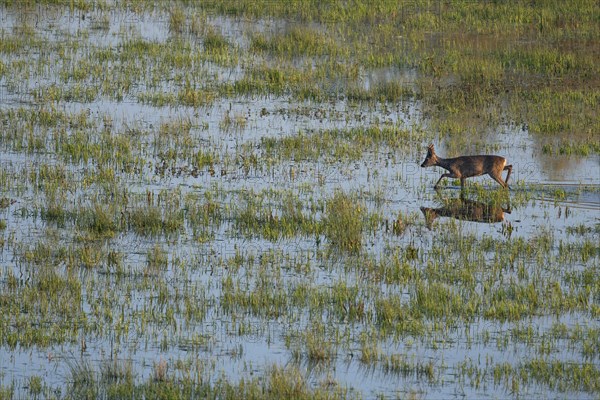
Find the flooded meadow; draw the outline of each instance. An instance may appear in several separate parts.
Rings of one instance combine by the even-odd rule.
[[[576,1],[565,11],[559,2],[320,1],[138,1],[84,0],[20,1],[0,0],[0,398],[399,398],[422,399],[473,398],[598,398],[600,391],[600,66],[598,59],[600,6],[594,1]],[[462,191],[459,179],[443,179],[439,191],[432,188],[445,170],[421,167],[430,142],[444,158],[473,154],[501,154],[513,167],[508,190],[486,176],[470,178]]]

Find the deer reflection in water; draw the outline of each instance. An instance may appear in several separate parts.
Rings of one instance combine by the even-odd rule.
[[[510,204],[505,208],[498,204],[487,204],[482,202],[469,200],[462,193],[459,198],[451,198],[443,199],[444,207],[434,208],[422,207],[420,208],[425,217],[427,227],[430,229],[434,220],[439,217],[450,217],[461,220],[486,223],[495,223],[504,221],[504,213],[511,213]]]

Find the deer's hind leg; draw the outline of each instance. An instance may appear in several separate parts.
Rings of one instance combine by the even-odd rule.
[[[507,177],[506,175],[505,183],[508,184],[508,181],[510,177],[512,170],[512,165],[508,165],[503,168],[503,172],[504,170],[508,170]]]
[[[499,172],[494,172],[496,171],[488,173],[490,174],[488,175],[497,182],[504,188],[506,188],[508,187],[507,183],[503,180]],[[510,173],[509,174],[510,176]]]

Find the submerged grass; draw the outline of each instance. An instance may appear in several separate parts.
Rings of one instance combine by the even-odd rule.
[[[364,218],[366,213],[365,206],[354,197],[337,190],[333,196],[327,201],[325,214],[323,222],[324,228],[323,227],[324,235],[331,244],[343,250],[353,252],[358,252],[362,248],[363,240],[363,232],[365,229],[365,223]]]
[[[433,134],[456,154],[474,146],[493,151],[514,146],[487,143],[486,135],[506,125],[523,127],[543,153],[580,159],[598,154],[598,66],[595,49],[600,35],[597,2],[582,0],[565,7],[561,2],[343,2],[255,1],[99,2],[51,0],[35,3],[0,0],[7,27],[0,32],[0,73],[3,105],[0,109],[0,260],[0,352],[42,352],[48,363],[67,364],[68,375],[57,384],[2,364],[0,376],[26,376],[25,380],[0,386],[0,397],[149,398],[339,398],[405,395],[397,389],[418,384],[422,394],[502,397],[509,394],[598,395],[598,331],[592,322],[599,317],[598,227],[579,221],[592,213],[568,208],[573,196],[563,188],[539,188],[521,181],[513,193],[471,184],[464,193],[487,214],[503,213],[509,200],[517,216],[533,211],[532,223],[523,216],[476,228],[465,215],[429,223],[417,208],[431,200],[459,215],[461,199],[430,195],[410,161]],[[338,384],[342,363],[351,372],[355,362],[375,372],[369,377],[384,389],[364,394],[353,376]],[[506,362],[454,360],[463,350],[493,349],[507,353]],[[290,367],[269,367],[271,353],[291,357]],[[66,361],[56,350],[82,353],[81,361]],[[266,344],[266,361],[251,358]],[[231,368],[234,378],[214,374]],[[400,158],[405,169],[391,173]],[[141,349],[148,363],[137,365]],[[112,357],[98,363],[98,352]],[[580,188],[587,196],[597,189]],[[134,360],[116,358],[126,352]],[[551,200],[540,204],[539,193]]]
[[[280,138],[272,138],[268,137],[261,140],[261,145],[264,155],[272,159],[276,157],[283,160],[331,160],[346,159],[355,160],[361,158],[366,151],[376,152],[382,148],[390,148],[394,150],[406,150],[422,140],[422,133],[417,129],[406,129],[392,125],[374,125],[374,126],[346,129],[330,129],[306,133],[300,131],[297,135]]]
[[[287,30],[282,34],[271,37],[267,37],[259,34],[252,38],[250,49],[256,51],[265,51],[277,56],[295,57],[304,56],[322,56],[335,57],[344,52],[338,46],[335,40],[325,34],[303,26],[296,26]]]
[[[101,374],[95,373],[85,362],[75,363],[71,370],[73,378],[72,383],[66,394],[67,398],[109,397],[108,398],[127,396],[133,398],[172,398],[177,399],[198,396],[205,398],[240,399],[252,399],[256,398],[271,399],[293,398],[298,399],[321,399],[354,398],[355,396],[336,386],[312,388],[300,371],[294,368],[283,368],[275,366],[269,368],[259,377],[250,377],[244,378],[237,384],[231,383],[222,378],[213,383],[203,382],[201,378],[197,381],[190,377],[177,378],[171,374],[165,373],[139,383],[133,382],[127,370],[116,377],[109,375],[103,370]],[[159,364],[167,365],[166,361],[162,360]]]

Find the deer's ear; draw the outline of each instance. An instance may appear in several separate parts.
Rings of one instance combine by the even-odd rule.
[[[429,144],[427,148],[429,151],[433,151],[434,150],[434,146],[432,142],[431,144]]]

